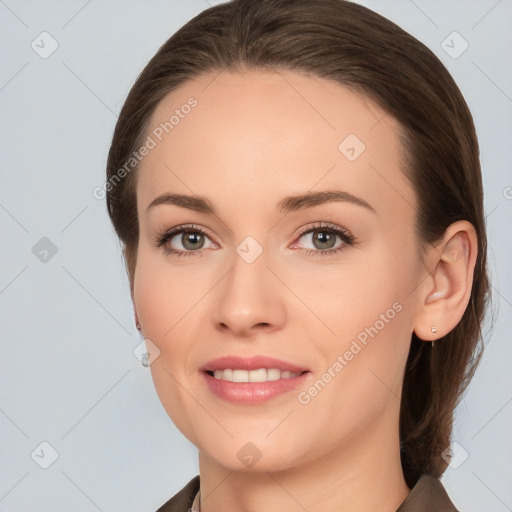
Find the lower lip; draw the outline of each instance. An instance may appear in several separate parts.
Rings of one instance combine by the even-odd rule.
[[[299,376],[271,381],[261,382],[233,382],[215,378],[207,373],[202,373],[203,377],[211,392],[225,400],[234,403],[248,405],[258,404],[272,399],[278,396],[292,391],[304,385],[305,381],[311,373],[305,372]]]

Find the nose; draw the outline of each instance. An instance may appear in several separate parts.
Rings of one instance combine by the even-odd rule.
[[[263,331],[269,333],[280,329],[285,325],[286,315],[284,288],[273,272],[268,267],[267,254],[264,250],[257,259],[251,262],[236,254],[233,259],[233,264],[230,270],[217,287],[217,292],[214,297],[213,320],[215,328],[225,333],[229,332],[238,337],[249,337]]]

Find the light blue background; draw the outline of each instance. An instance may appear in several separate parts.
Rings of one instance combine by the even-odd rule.
[[[159,403],[149,372],[131,353],[140,341],[134,326],[128,285],[118,243],[106,213],[105,202],[94,199],[92,190],[104,183],[104,169],[116,117],[134,80],[158,47],[186,21],[213,3],[204,0],[172,1],[56,1],[0,0],[0,40],[3,58],[0,72],[1,148],[0,216],[2,241],[2,264],[0,270],[1,355],[0,360],[0,510],[7,512],[48,511],[153,511],[198,473],[197,451],[176,429]],[[457,468],[448,468],[442,480],[456,506],[464,512],[512,511],[512,420],[512,350],[510,340],[512,311],[511,246],[510,225],[512,218],[512,76],[510,64],[512,5],[510,0],[437,1],[417,0],[369,0],[362,3],[391,19],[429,46],[450,70],[465,96],[475,120],[480,141],[496,320],[493,333],[485,335],[486,351],[478,372],[457,412],[453,438],[469,455]],[[30,455],[44,440],[54,447],[59,457],[48,469],[42,469]],[[455,30],[470,44],[467,50],[455,60],[440,45]],[[44,60],[30,45],[45,30],[59,43],[56,51]],[[48,237],[58,250],[45,264],[31,250],[42,237]],[[47,52],[52,42],[48,37],[44,46]]]

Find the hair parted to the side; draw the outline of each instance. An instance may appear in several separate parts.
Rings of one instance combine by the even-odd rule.
[[[470,300],[462,319],[454,329],[435,344],[435,348],[413,335],[404,379],[400,413],[401,460],[406,482],[412,488],[422,473],[440,477],[448,466],[447,458],[440,455],[450,446],[454,410],[474,373],[482,354],[483,344],[481,328],[490,294],[487,266],[487,241],[483,209],[483,192],[477,139],[471,114],[459,89],[439,59],[424,45],[392,22],[363,6],[343,0],[235,0],[206,9],[183,26],[162,46],[141,73],[128,95],[117,122],[107,162],[107,183],[123,166],[142,141],[155,108],[166,95],[188,80],[210,71],[257,69],[269,71],[289,70],[334,81],[373,100],[400,123],[405,154],[404,173],[411,183],[418,199],[416,233],[420,256],[428,245],[440,241],[447,227],[456,220],[468,220],[475,227],[478,238],[478,251]],[[106,191],[108,212],[121,242],[132,290],[137,257],[139,227],[137,215],[136,189],[137,167]]]

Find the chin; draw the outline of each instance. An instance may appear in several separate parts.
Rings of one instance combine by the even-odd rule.
[[[252,442],[245,439],[242,441],[239,439],[231,438],[223,443],[216,442],[211,439],[205,442],[190,441],[198,447],[205,459],[209,459],[230,471],[237,472],[277,472],[289,469],[301,463],[297,458],[297,454],[300,450],[289,445],[287,449],[283,449],[283,443],[277,437],[274,444],[268,440],[260,442],[256,439]]]
[[[245,455],[239,459],[238,456],[226,458],[226,454],[219,454],[219,458],[213,457],[219,465],[232,472],[255,473],[271,472],[273,473],[289,469],[296,464],[288,458],[276,458],[275,454],[270,458],[266,458],[263,454],[259,459],[257,455],[251,460],[249,455]]]

